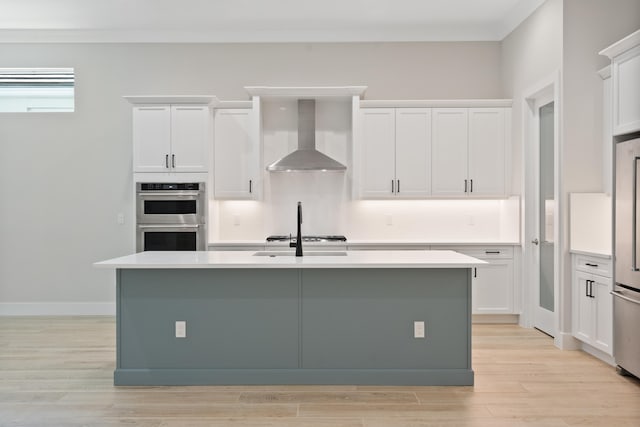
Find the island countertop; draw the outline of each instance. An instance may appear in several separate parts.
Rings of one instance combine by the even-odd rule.
[[[309,250],[304,257],[295,257],[292,252],[283,256],[281,251],[277,256],[256,256],[254,251],[180,251],[142,252],[94,263],[95,267],[102,268],[125,269],[191,269],[195,268],[216,269],[243,268],[274,268],[278,269],[331,268],[470,268],[486,264],[486,262],[451,250],[406,250],[384,251],[336,251],[342,255],[313,255],[315,251]]]

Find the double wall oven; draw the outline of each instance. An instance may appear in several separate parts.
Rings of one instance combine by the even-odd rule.
[[[136,251],[185,251],[206,250],[206,236],[207,200],[204,181],[196,183],[136,183]]]

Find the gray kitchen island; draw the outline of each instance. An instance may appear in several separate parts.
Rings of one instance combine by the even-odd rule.
[[[117,347],[114,385],[320,384],[449,385],[472,385],[474,376],[471,364],[471,268],[485,262],[451,251],[356,251],[315,255],[309,251],[302,258],[289,255],[246,252],[144,252],[97,263],[96,267],[116,269]]]

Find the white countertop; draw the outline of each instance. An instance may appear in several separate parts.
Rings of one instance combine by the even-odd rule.
[[[519,246],[520,242],[506,241],[494,241],[490,242],[484,241],[433,241],[411,240],[349,240],[345,242],[304,242],[304,247],[309,246],[346,246],[350,247],[371,246],[380,246],[387,247],[400,246],[404,247],[409,246],[497,246],[501,245],[506,246]],[[251,247],[262,246],[270,247],[281,246],[287,246],[289,242],[267,242],[264,240],[216,240],[207,242],[209,247],[240,247],[247,246]]]
[[[185,251],[143,252],[95,263],[94,267],[119,269],[196,268],[469,268],[485,264],[486,262],[454,251],[426,250],[404,251],[346,251],[347,256],[310,256],[313,251],[309,250],[306,255],[302,257],[288,256],[254,256],[254,251],[199,251],[189,252]]]

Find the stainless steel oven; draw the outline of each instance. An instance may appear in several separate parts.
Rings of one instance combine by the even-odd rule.
[[[205,213],[206,195],[204,183],[136,183],[136,216],[138,224],[205,224]]]
[[[206,250],[206,236],[207,200],[204,182],[197,183],[136,183],[136,251],[185,251]]]

